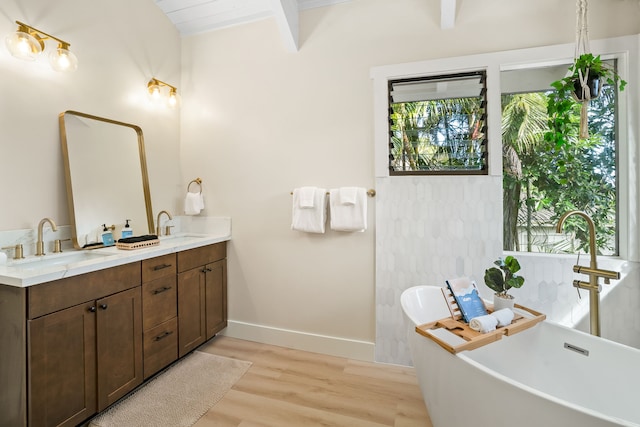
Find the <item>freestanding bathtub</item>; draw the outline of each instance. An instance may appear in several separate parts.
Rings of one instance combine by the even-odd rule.
[[[401,296],[401,303],[404,313],[408,341],[421,390],[434,427],[516,427],[581,427],[640,426],[640,350],[597,337],[548,321],[544,321],[529,329],[474,350],[451,354],[430,339],[415,332],[415,326],[448,317],[449,313],[439,287],[431,286],[417,286],[405,290]]]

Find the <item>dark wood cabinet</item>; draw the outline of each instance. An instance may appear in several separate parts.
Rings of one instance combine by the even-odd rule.
[[[140,286],[101,299],[96,301],[96,331],[98,398],[98,411],[102,411],[142,383],[143,375],[142,330],[141,299]]]
[[[226,242],[214,244],[22,288],[0,284],[0,426],[75,426],[108,407],[158,372],[212,337],[227,325]]]
[[[75,426],[96,412],[104,409],[142,383],[142,368],[140,288],[133,288],[101,299],[81,304],[28,321],[29,347],[28,375],[29,379],[29,420],[31,426],[57,426],[64,425]]]
[[[91,302],[74,306],[64,310],[28,321],[28,328],[30,339],[28,370],[29,383],[28,410],[29,425],[36,426],[76,425],[95,413],[97,409],[96,334],[96,322],[95,303]]]
[[[177,300],[176,253],[142,261],[143,327],[144,379],[148,378],[177,359],[178,355]]]
[[[224,242],[178,253],[178,308],[179,330],[179,356],[183,356],[216,334],[227,326],[227,311],[226,246]]]
[[[205,265],[205,292],[206,332],[206,338],[210,339],[227,326],[227,298],[226,259],[224,259],[213,263]]]
[[[178,348],[180,357],[182,357],[206,341],[205,294],[205,275],[202,267],[189,270],[178,275],[178,297],[179,343]]]
[[[142,327],[140,281],[140,263],[134,263],[105,270],[103,275],[92,273],[28,288],[29,312],[27,348],[29,426],[75,426],[95,413],[104,409],[142,383]],[[94,299],[60,310],[65,296],[72,301],[90,296]]]

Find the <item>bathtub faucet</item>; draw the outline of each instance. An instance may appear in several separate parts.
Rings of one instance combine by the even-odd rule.
[[[572,270],[577,273],[585,274],[589,276],[589,282],[577,280],[573,280],[573,286],[579,289],[585,289],[589,291],[590,316],[590,333],[596,336],[600,336],[599,299],[599,294],[601,287],[598,283],[598,277],[604,278],[604,283],[609,284],[611,279],[620,279],[620,273],[614,271],[599,269],[597,265],[596,235],[594,222],[585,212],[577,211],[568,211],[561,216],[556,227],[556,232],[560,233],[565,220],[572,215],[577,215],[582,217],[587,221],[589,232],[590,267],[575,265]]]

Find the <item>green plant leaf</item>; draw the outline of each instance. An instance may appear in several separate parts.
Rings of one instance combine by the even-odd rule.
[[[504,284],[504,280],[502,271],[498,268],[494,267],[485,270],[484,280],[486,285],[496,293],[501,293],[506,291]]]
[[[511,256],[507,256],[504,261],[505,266],[507,267],[509,271],[513,274],[517,272],[521,269],[521,267],[518,261],[515,257]]]
[[[505,284],[505,286],[507,290],[511,288],[519,288],[523,286],[525,280],[522,276],[518,276],[514,275],[513,277],[508,280]]]

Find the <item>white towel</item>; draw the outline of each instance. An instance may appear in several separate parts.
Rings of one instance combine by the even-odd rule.
[[[357,199],[358,187],[341,187],[339,188],[340,200],[341,205],[355,205]]]
[[[203,198],[202,193],[195,193],[187,192],[184,203],[184,213],[187,215],[198,215],[203,208],[204,210],[204,202]]]
[[[469,323],[469,327],[474,330],[479,332],[484,333],[490,332],[495,330],[498,323],[498,321],[495,316],[490,315],[485,315],[476,317],[472,319]]]
[[[313,208],[301,208],[300,203],[301,189],[294,189],[293,193],[292,214],[292,221],[291,228],[295,230],[313,233],[325,233],[326,211],[326,189],[317,187],[314,191]]]
[[[363,188],[356,188],[355,195],[355,202],[352,204],[342,204],[341,189],[334,189],[330,190],[330,222],[332,230],[341,231],[365,231],[367,227],[367,207],[366,190]],[[350,191],[345,191],[346,195]]]
[[[315,194],[317,187],[301,187],[299,190],[299,208],[313,208],[314,204]]]
[[[497,321],[497,327],[507,326],[511,324],[514,317],[514,312],[508,308],[503,308],[505,309],[498,310],[492,313],[491,312],[491,316],[495,317]]]

